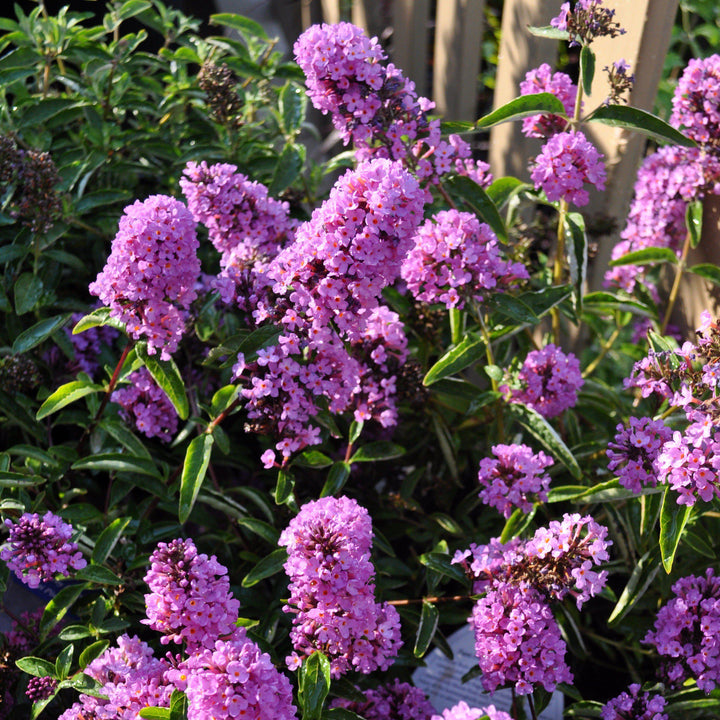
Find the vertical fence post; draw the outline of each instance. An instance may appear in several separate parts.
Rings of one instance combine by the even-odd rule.
[[[433,72],[433,98],[436,103],[438,114],[449,120],[475,120],[477,112],[478,80],[482,43],[482,36],[485,0],[445,0],[437,4]]]
[[[394,64],[402,70],[404,75],[414,82],[418,95],[427,95],[428,56],[428,16],[430,4],[430,0],[393,0],[393,48],[392,59]]]

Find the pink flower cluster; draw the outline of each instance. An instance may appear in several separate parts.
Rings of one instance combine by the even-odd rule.
[[[536,188],[541,188],[549,201],[563,200],[578,206],[587,205],[590,196],[584,186],[588,182],[599,190],[605,190],[606,171],[602,160],[602,156],[581,131],[555,133],[544,145],[539,155],[535,158],[531,176]]]
[[[134,425],[138,431],[149,438],[156,437],[167,443],[177,431],[178,421],[178,416],[172,404],[165,393],[156,383],[147,369],[143,367],[128,376],[129,385],[115,390],[110,399],[120,405],[122,418],[130,425]]]
[[[467,300],[481,302],[486,299],[488,290],[497,291],[519,280],[529,278],[525,265],[506,261],[501,258],[496,237],[488,225],[480,222],[474,214],[452,210],[439,212],[419,227],[414,238],[414,245],[402,262],[401,275],[415,299],[429,303],[443,302],[447,308],[457,307],[462,308]]]
[[[631,684],[628,688],[629,692],[624,692],[607,702],[601,712],[602,720],[624,720],[629,717],[635,720],[669,720],[669,716],[663,712],[667,701],[660,695],[652,695],[648,692],[641,692],[640,684]]]
[[[111,308],[111,315],[125,323],[128,334],[137,340],[146,339],[149,354],[160,353],[162,359],[168,360],[177,347],[184,332],[186,311],[196,295],[194,287],[200,272],[200,264],[197,255],[198,242],[195,233],[195,223],[185,205],[169,196],[154,195],[142,202],[138,200],[133,205],[126,207],[105,268],[89,287],[90,292]]]
[[[715,54],[703,59],[691,59],[679,80],[673,98],[673,111],[669,122],[677,127],[682,127],[687,135],[698,143],[715,146],[720,143],[720,55]]]
[[[664,674],[673,686],[679,686],[689,678],[695,678],[698,688],[709,694],[720,682],[720,581],[709,567],[704,576],[688,576],[680,579],[671,587],[675,596],[658,612],[653,631],[649,631],[643,641],[654,646],[665,662]]]
[[[392,605],[375,603],[374,568],[370,559],[372,536],[371,520],[366,510],[348,497],[326,497],[306,504],[279,537],[279,544],[288,549],[288,559],[284,567],[290,579],[290,598],[283,610],[294,615],[291,635],[294,651],[286,660],[291,670],[299,666],[303,658],[318,649],[330,658],[332,676],[337,678],[352,669],[367,674],[378,668],[385,670],[390,666],[401,645],[399,615]]]
[[[636,493],[644,487],[656,487],[658,479],[657,459],[664,443],[672,437],[672,431],[660,420],[654,420],[648,417],[640,418],[631,417],[628,426],[618,424],[616,428],[617,433],[613,441],[608,444],[607,455],[609,459],[608,470],[617,473],[620,484]]]
[[[87,666],[84,672],[102,685],[103,698],[82,694],[77,702],[60,716],[59,720],[85,720],[89,718],[96,720],[136,720],[141,709],[147,706],[168,707],[173,688],[167,681],[165,675],[169,667],[166,661],[154,658],[152,648],[135,636],[121,635],[117,641],[117,647],[111,647]]]
[[[560,682],[572,682],[572,676],[564,660],[565,646],[548,604],[551,600],[560,601],[570,594],[575,598],[578,609],[591,597],[601,591],[607,580],[607,571],[596,572],[592,568],[608,559],[607,529],[588,516],[566,514],[561,521],[552,521],[547,528],[539,528],[532,539],[525,541],[515,538],[505,545],[496,539],[483,546],[472,545],[467,551],[457,551],[452,563],[461,564],[473,581],[473,592],[484,595],[474,608],[470,621],[475,632],[476,652],[483,675],[483,685],[488,692],[510,682],[519,694],[529,694],[537,684],[550,691]]]
[[[511,716],[504,711],[496,709],[494,705],[490,705],[482,708],[472,708],[468,706],[466,702],[463,701],[449,709],[445,709],[441,715],[434,715],[430,720],[477,720],[486,716],[490,720],[512,720]]]
[[[546,92],[554,95],[562,102],[567,117],[551,114],[538,114],[523,119],[522,126],[522,131],[527,137],[548,138],[567,129],[568,119],[573,117],[576,101],[577,87],[566,73],[558,72],[553,73],[549,64],[545,63],[536,68],[527,72],[524,80],[520,84],[520,92],[521,96]]]
[[[482,489],[479,496],[483,503],[497,509],[505,518],[509,518],[515,507],[527,513],[532,509],[533,501],[529,498],[534,495],[540,503],[546,501],[550,478],[543,470],[554,464],[553,459],[541,452],[535,455],[527,445],[501,445],[490,448],[495,458],[485,457],[480,462],[478,478]]]
[[[394,682],[364,691],[365,701],[338,699],[332,701],[331,708],[339,707],[353,712],[367,720],[386,720],[390,718],[394,720],[430,720],[434,714],[434,709],[420,689],[408,683],[395,678]]]
[[[467,175],[481,184],[489,167],[484,163],[475,163],[470,159],[471,151],[469,144],[456,135],[452,135],[446,140],[441,139],[440,120],[429,120],[427,114],[435,105],[427,99],[416,95],[413,84],[392,64],[385,65],[386,55],[375,38],[369,39],[360,28],[344,22],[333,25],[313,25],[301,35],[294,47],[295,58],[305,74],[309,97],[316,108],[331,115],[333,123],[346,144],[352,140],[359,149],[359,158],[384,157],[403,162],[421,178],[436,181],[440,176],[450,173]]]
[[[221,255],[220,263],[222,271],[215,284],[225,302],[235,299],[243,310],[251,311],[262,296],[262,274],[267,265],[285,245],[292,241],[297,222],[289,217],[289,204],[270,197],[267,188],[260,183],[251,181],[233,165],[188,162],[180,181],[180,185],[194,219],[207,227],[210,240]]]
[[[71,541],[73,527],[48,510],[42,517],[36,513],[24,513],[16,523],[7,518],[4,523],[9,531],[9,538],[0,550],[0,559],[6,563],[9,570],[13,571],[19,580],[32,588],[36,588],[43,582],[48,582],[54,579],[56,575],[69,575],[72,571],[84,568],[87,564],[78,548],[77,544]]]
[[[180,690],[186,693],[188,700],[188,720],[204,720],[208,718],[251,718],[255,720],[295,720],[296,714],[293,699],[292,687],[288,678],[276,669],[267,653],[262,653],[256,644],[244,636],[242,631],[229,640],[217,640],[213,647],[199,649],[176,668],[168,672],[168,679]]]
[[[213,648],[217,639],[233,634],[240,604],[230,593],[227,569],[217,561],[216,557],[198,553],[193,541],[176,539],[169,543],[160,543],[150,558],[150,568],[144,579],[151,591],[145,598],[147,620],[142,621],[162,634],[161,643],[184,643],[189,653],[203,648]]]
[[[510,402],[523,403],[547,418],[555,417],[576,404],[578,391],[584,383],[581,373],[578,359],[571,353],[565,353],[555,345],[549,344],[540,350],[529,352],[518,374],[518,379],[521,387],[510,391]],[[508,390],[508,386],[502,386],[504,391]]]

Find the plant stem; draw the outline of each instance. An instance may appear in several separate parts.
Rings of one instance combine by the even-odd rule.
[[[660,330],[661,335],[665,333],[672,312],[678,295],[680,284],[686,264],[687,258],[691,243],[691,235],[687,232],[683,246],[674,281],[669,298],[668,304]]]
[[[405,606],[415,604],[420,604],[424,602],[436,603],[447,602],[458,602],[471,599],[471,597],[467,595],[459,595],[457,596],[447,596],[441,597],[437,596],[420,598],[393,600],[388,601],[388,604],[395,606]]]
[[[621,327],[617,327],[613,332],[606,342],[602,344],[601,350],[597,357],[588,365],[582,374],[582,378],[585,379],[591,375],[610,350],[612,346],[619,336],[621,331]]]
[[[538,720],[538,717],[535,708],[534,700],[532,694],[528,694],[527,698],[529,709],[533,720]]]

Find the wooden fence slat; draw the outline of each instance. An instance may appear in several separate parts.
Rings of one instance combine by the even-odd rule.
[[[415,83],[417,94],[423,96],[427,94],[428,56],[428,18],[430,6],[430,0],[393,0],[393,51],[392,55],[393,63],[402,70],[404,75]]]
[[[433,98],[436,103],[437,113],[448,120],[475,120],[477,114],[478,78],[480,63],[485,0],[445,0],[437,4],[433,70]]]

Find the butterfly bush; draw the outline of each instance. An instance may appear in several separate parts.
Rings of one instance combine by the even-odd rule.
[[[147,369],[143,367],[127,376],[129,385],[118,389],[112,393],[111,400],[120,405],[122,418],[148,438],[156,437],[165,442],[169,442],[177,431],[178,421],[178,415],[166,394],[156,383]]]
[[[352,669],[365,673],[389,667],[401,646],[399,616],[393,606],[375,602],[374,569],[370,557],[372,527],[369,513],[355,501],[346,497],[325,497],[305,504],[280,536],[279,544],[287,548],[288,559],[284,566],[290,581],[290,598],[283,609],[294,616],[291,635],[294,651],[286,660],[291,670],[299,666],[303,657],[319,649],[330,658],[331,675],[336,678]]]
[[[673,110],[670,120],[671,124],[683,129],[686,135],[701,144],[715,146],[720,142],[720,55],[713,55],[703,59],[691,59],[682,74],[676,87],[672,102]]]
[[[309,98],[316,108],[331,115],[333,124],[346,145],[352,141],[357,149],[357,158],[384,157],[403,162],[421,178],[435,182],[447,173],[465,175],[483,185],[489,165],[471,160],[471,146],[457,135],[450,135],[446,141],[441,138],[440,120],[428,118],[427,114],[435,105],[426,98],[417,96],[414,86],[392,63],[385,64],[386,55],[375,38],[369,39],[361,29],[348,23],[342,22],[335,25],[312,26],[301,35],[294,45],[295,58],[305,74]]]
[[[342,708],[358,714],[366,720],[386,720],[390,717],[394,720],[432,720],[435,711],[421,690],[408,683],[395,678],[393,682],[363,691],[365,701],[354,700],[352,701],[341,698],[333,700],[331,704],[332,708]]]
[[[500,255],[497,238],[488,225],[480,222],[474,214],[452,210],[439,212],[419,227],[414,238],[414,245],[409,251],[402,262],[401,275],[409,290],[416,299],[429,303],[442,302],[447,308],[464,307],[467,300],[480,303],[488,297],[489,292],[498,292],[519,281],[529,278],[526,268],[520,263],[503,260]]]
[[[678,686],[689,678],[694,678],[698,687],[707,694],[716,687],[720,678],[720,644],[718,632],[720,628],[720,583],[712,568],[708,568],[704,576],[689,576],[681,578],[672,586],[673,598],[658,611],[653,630],[646,634],[643,642],[653,645],[664,661],[663,675],[671,685]]]
[[[240,604],[230,593],[227,568],[218,562],[216,557],[198,553],[193,541],[176,539],[169,543],[160,543],[150,558],[150,568],[144,579],[151,592],[145,595],[146,618],[143,622],[162,634],[161,643],[183,643],[189,652],[202,648],[213,648],[217,639],[234,633]]]
[[[562,103],[565,110],[566,117],[549,113],[530,116],[523,119],[522,126],[522,133],[528,137],[548,138],[567,129],[569,118],[573,117],[576,101],[577,87],[566,73],[558,72],[553,73],[549,64],[544,63],[537,68],[527,72],[524,80],[520,84],[520,95],[526,95],[547,92],[556,96]]]
[[[601,712],[602,720],[624,720],[629,717],[638,720],[669,720],[669,716],[663,712],[667,701],[660,695],[652,695],[648,692],[641,692],[641,686],[635,683],[628,687],[628,692],[624,692],[607,702]]]
[[[550,21],[551,26],[568,32],[570,46],[589,45],[596,39],[602,37],[608,37],[613,38],[626,32],[614,19],[615,10],[604,6],[603,0],[577,0],[572,9],[570,2],[564,2],[561,6],[560,13]]]
[[[500,389],[510,393],[509,398],[510,402],[524,403],[546,418],[555,417],[576,404],[578,391],[584,383],[581,373],[578,359],[571,353],[565,353],[558,347],[553,344],[548,344],[540,350],[529,352],[518,374],[518,380],[521,387],[510,390],[506,384]]]
[[[195,285],[200,272],[200,265],[197,255],[198,242],[195,232],[196,224],[185,205],[171,196],[155,195],[125,208],[108,260],[103,270],[89,287],[90,293],[98,297],[104,305],[110,307],[111,315],[124,323],[128,334],[135,340],[146,339],[149,354],[159,354],[163,360],[168,360],[175,351],[184,332],[188,308],[196,296]]]
[[[49,511],[42,516],[37,513],[24,513],[16,523],[7,518],[4,523],[9,531],[9,537],[0,550],[0,557],[20,581],[32,588],[37,588],[40,584],[53,580],[56,575],[73,575],[72,571],[86,567],[87,563],[75,542],[71,540],[73,529],[69,523],[65,523],[60,517]]]
[[[541,452],[534,454],[527,445],[494,445],[491,450],[495,458],[484,457],[480,462],[478,478],[482,489],[479,496],[483,503],[497,509],[507,520],[516,507],[526,513],[532,509],[533,503],[529,496],[535,496],[539,502],[545,502],[548,497],[547,492],[551,478],[543,471],[555,463],[553,459]]]
[[[491,720],[512,720],[511,716],[504,711],[496,709],[494,705],[490,705],[482,708],[470,708],[466,702],[462,701],[451,708],[443,710],[442,715],[433,715],[432,720],[477,720],[486,716]]]

